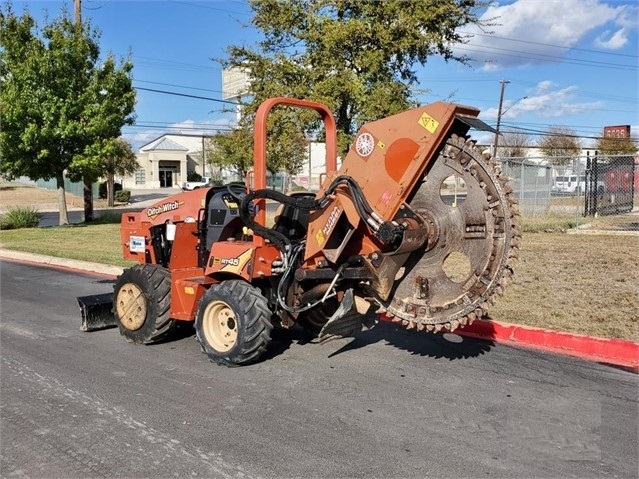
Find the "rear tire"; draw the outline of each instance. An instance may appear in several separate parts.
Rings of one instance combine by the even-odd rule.
[[[336,311],[339,306],[339,302],[334,298],[331,298],[312,309],[309,310],[302,314],[298,322],[310,336],[314,338],[318,337],[322,329]]]
[[[170,273],[166,268],[152,264],[143,264],[126,269],[116,282],[114,290],[114,311],[116,322],[121,334],[130,342],[138,344],[147,344],[158,341],[168,335],[177,326],[177,321],[170,319],[171,287]]]
[[[212,362],[230,367],[249,364],[257,361],[265,351],[270,341],[270,334],[272,329],[271,316],[267,301],[257,288],[241,280],[226,280],[210,287],[200,301],[195,322],[196,337],[204,352]]]

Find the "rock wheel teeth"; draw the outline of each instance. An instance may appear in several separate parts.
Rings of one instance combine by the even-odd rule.
[[[431,332],[448,332],[473,323],[476,319],[480,319],[512,280],[513,266],[518,261],[521,238],[521,220],[515,196],[507,178],[502,176],[499,164],[483,156],[473,141],[452,135],[445,144],[436,160],[430,165],[409,204],[414,211],[435,221],[439,232],[439,241],[429,250],[414,251],[406,262],[404,275],[395,283],[387,309],[389,318],[409,329]],[[445,204],[440,193],[443,180],[454,174],[466,183],[468,193],[464,202],[454,207]],[[471,264],[467,275],[460,278],[451,276],[444,267],[453,255],[460,255]],[[423,284],[424,279],[429,286],[427,296],[415,293],[415,283]]]

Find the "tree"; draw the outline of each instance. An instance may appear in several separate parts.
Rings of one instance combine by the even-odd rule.
[[[91,183],[106,173],[107,179],[107,196],[108,206],[114,206],[114,175],[131,175],[140,168],[135,155],[130,144],[125,140],[121,138],[104,138],[97,141],[85,149],[86,157],[81,155],[75,158],[72,169],[78,169],[83,178]]]
[[[228,168],[234,171],[242,178],[246,176],[247,172],[251,167],[253,163],[252,146],[253,138],[248,128],[239,128],[229,132],[219,133],[211,138],[211,146],[208,150],[207,159],[210,163],[224,168]]]
[[[68,223],[64,181],[66,171],[72,179],[96,179],[106,173],[104,159],[98,155],[102,145],[119,137],[122,125],[132,123],[135,93],[132,87],[132,65],[129,60],[118,66],[111,54],[100,63],[99,34],[87,23],[74,23],[64,7],[59,17],[39,28],[32,16],[26,11],[17,16],[8,4],[0,15],[0,27],[3,31],[0,42],[0,99],[2,128],[0,132],[1,171],[16,176],[24,175],[34,179],[56,179],[61,226]]]
[[[457,56],[451,46],[466,42],[459,29],[470,24],[479,24],[478,9],[488,4],[482,1],[441,0],[436,2],[406,2],[402,0],[389,0],[382,2],[343,0],[250,0],[254,14],[251,24],[263,32],[264,39],[254,48],[243,46],[231,46],[228,51],[229,57],[223,64],[245,69],[250,72],[249,99],[243,107],[244,114],[250,119],[263,99],[276,96],[312,99],[327,104],[336,116],[339,149],[342,154],[347,151],[354,133],[366,122],[397,113],[415,105],[410,89],[418,80],[415,69],[418,64],[424,65],[431,56],[440,55],[446,60],[467,61],[465,57]],[[298,112],[297,123],[307,138],[318,138],[318,119],[314,112]],[[295,144],[295,141],[278,141],[274,134],[274,144]],[[289,128],[278,134],[289,134]],[[270,121],[269,130],[275,124]],[[247,122],[240,127],[248,128]]]
[[[124,140],[120,139],[121,129],[124,124],[132,124],[134,118],[132,114],[135,103],[135,92],[132,86],[132,72],[133,66],[130,61],[125,61],[119,69],[113,56],[110,53],[100,66],[96,66],[85,93],[87,119],[84,124],[88,142],[83,152],[75,156],[68,170],[68,175],[71,179],[84,182],[85,200],[85,221],[93,220],[92,184],[106,174],[109,185],[109,206],[113,206],[113,173],[128,174],[133,173],[139,166],[129,144]]]
[[[565,167],[569,165],[581,152],[581,146],[580,141],[575,132],[567,127],[557,126],[551,126],[545,135],[541,139],[539,145],[542,152],[549,157],[551,164],[556,166]]]
[[[635,155],[639,150],[639,145],[635,139],[631,137],[620,138],[612,137],[602,137],[597,140],[595,148],[600,154],[609,155]]]
[[[499,144],[499,148],[500,152],[498,156],[502,158],[506,157],[509,158],[521,158],[526,156],[527,150],[532,144],[530,137],[525,133],[513,131],[514,132],[507,132],[502,135]]]

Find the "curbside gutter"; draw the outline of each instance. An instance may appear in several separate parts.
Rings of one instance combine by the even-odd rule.
[[[550,352],[578,357],[583,359],[620,366],[639,374],[639,343],[627,340],[602,338],[505,323],[489,320],[480,320],[454,332],[461,336],[491,341],[507,345],[531,348]],[[41,264],[56,267],[91,272],[111,276],[121,275],[124,268],[83,261],[8,250],[0,248],[0,258],[10,260]],[[389,317],[381,316],[382,320],[392,322]]]
[[[526,326],[482,320],[477,321],[461,330],[456,331],[459,335],[474,338],[494,341],[498,343],[514,346],[521,346],[578,357],[585,359],[624,367],[639,374],[639,343],[627,340],[594,337]]]
[[[5,259],[34,263],[97,273],[112,276],[117,276],[121,275],[123,271],[122,267],[113,266],[90,262],[49,256],[3,249],[0,249],[0,258]]]

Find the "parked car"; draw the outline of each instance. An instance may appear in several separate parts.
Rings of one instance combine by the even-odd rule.
[[[185,190],[192,190],[207,186],[210,186],[211,182],[211,178],[209,177],[202,177],[200,181],[188,181],[183,183],[182,185],[182,189]]]

